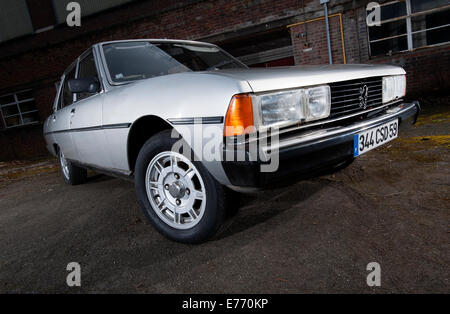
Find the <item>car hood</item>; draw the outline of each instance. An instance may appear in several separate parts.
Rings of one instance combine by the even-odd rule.
[[[207,73],[221,76],[225,76],[234,78],[238,80],[243,80],[248,82],[255,93],[260,92],[293,88],[307,86],[357,79],[369,77],[405,74],[405,72],[401,67],[388,65],[361,65],[353,64],[351,65],[334,65],[312,66],[279,67],[271,68],[233,69],[210,71]]]

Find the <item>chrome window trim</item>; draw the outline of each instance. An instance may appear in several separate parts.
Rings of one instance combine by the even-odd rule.
[[[53,108],[53,113],[55,113],[59,110],[58,108],[58,104],[60,100],[62,90],[64,83],[65,78],[65,74],[63,74],[60,79],[60,85],[59,83],[57,94],[54,101]]]
[[[76,79],[78,76],[79,65],[80,57],[77,58],[77,59],[75,71],[75,75],[74,78]],[[76,93],[72,93],[73,100],[72,104],[76,103],[77,99],[77,95]]]
[[[65,81],[66,77],[69,72],[73,70],[74,67],[77,67],[77,62],[78,58],[74,61],[67,67],[61,79],[60,90],[58,96],[58,100],[55,104],[55,109],[54,113],[68,106],[65,106],[61,108],[57,108],[59,107],[59,103],[61,98],[61,94],[63,93]],[[77,69],[75,69],[75,78],[77,74]],[[72,102],[69,106],[73,104],[75,102]]]

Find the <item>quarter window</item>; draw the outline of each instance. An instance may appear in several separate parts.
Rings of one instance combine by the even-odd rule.
[[[392,1],[381,5],[381,26],[372,26],[368,28],[370,49],[371,56],[386,55],[396,52],[407,51],[411,51],[418,48],[441,44],[450,42],[450,6],[448,0],[400,0],[398,1]],[[371,13],[368,10],[367,14]]]
[[[18,92],[1,96],[0,97],[0,107],[3,120],[5,127],[8,128],[24,125],[31,124],[39,121],[39,116],[35,101],[32,90],[25,90]]]

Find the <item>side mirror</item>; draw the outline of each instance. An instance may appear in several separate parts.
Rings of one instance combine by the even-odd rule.
[[[88,78],[69,79],[68,84],[69,90],[73,93],[95,93],[99,91],[100,89],[100,84],[97,78],[95,77],[86,77]]]

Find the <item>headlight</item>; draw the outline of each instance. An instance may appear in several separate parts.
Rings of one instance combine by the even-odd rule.
[[[330,115],[331,100],[330,87],[326,85],[290,91],[273,93],[253,96],[254,102],[260,114],[260,119],[262,126],[267,127],[275,125],[304,121],[310,121],[325,118]]]
[[[404,75],[399,75],[395,76],[391,76],[383,77],[383,92],[382,90],[383,98],[383,103],[385,103],[404,97],[406,92],[406,76]]]
[[[310,121],[324,118],[330,116],[331,101],[331,97],[330,88],[327,84],[323,86],[309,88],[305,90],[306,96],[306,101],[307,105],[308,113],[306,117],[306,121]]]
[[[259,105],[261,116],[261,121],[264,126],[273,125],[280,122],[286,123],[299,121],[304,117],[302,104],[303,93],[302,89],[297,91],[268,94],[260,96],[256,96],[256,100]]]

